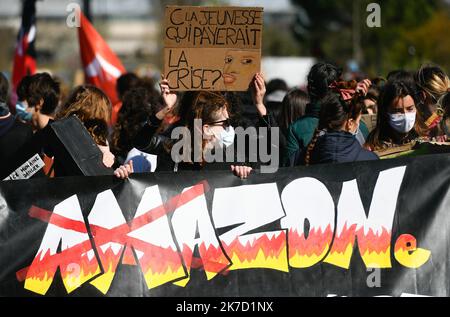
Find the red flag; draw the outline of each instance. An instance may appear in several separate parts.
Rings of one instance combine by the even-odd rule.
[[[116,90],[116,79],[126,71],[119,59],[114,53],[82,12],[80,15],[80,26],[78,29],[81,57],[85,73],[86,82],[95,86],[103,90],[109,97],[113,105],[118,101]]]
[[[35,0],[26,0],[23,2],[22,19],[21,26],[18,34],[15,52],[12,79],[14,96],[17,87],[22,78],[27,75],[33,75],[36,71],[36,54],[34,45],[36,33],[36,15]],[[17,100],[13,100],[14,104]]]

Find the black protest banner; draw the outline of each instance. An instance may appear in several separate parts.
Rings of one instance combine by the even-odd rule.
[[[0,296],[204,296],[356,296],[401,295],[449,296],[450,196],[450,156],[445,154],[401,159],[281,170],[273,174],[254,174],[247,180],[240,180],[227,171],[209,172],[159,173],[134,176],[123,182],[110,176],[10,181],[0,183]]]

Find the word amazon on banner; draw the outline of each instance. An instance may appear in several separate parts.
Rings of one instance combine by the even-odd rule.
[[[274,174],[252,174],[248,180],[240,180],[228,172],[190,173],[133,175],[129,180],[123,181],[109,176],[22,180],[0,182],[0,296],[30,295],[65,296],[70,293],[85,296],[324,296],[331,294],[346,296],[400,295],[404,293],[433,296],[448,296],[449,270],[448,256],[450,229],[449,203],[450,159],[449,155],[432,155],[414,158],[290,169],[282,169]],[[379,282],[367,283],[372,270],[379,270]]]

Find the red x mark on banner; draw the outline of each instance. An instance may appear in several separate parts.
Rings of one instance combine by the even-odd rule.
[[[128,244],[144,249],[150,247],[156,249],[161,248],[150,243],[128,236],[129,233],[142,227],[174,211],[181,206],[189,202],[202,195],[210,189],[207,181],[203,181],[184,192],[171,198],[165,203],[156,207],[133,219],[131,224],[125,223],[114,228],[110,229],[94,225],[90,226],[92,236],[95,237],[95,242],[100,245],[110,242],[116,242],[124,245]],[[29,211],[29,216],[68,230],[73,230],[82,233],[87,233],[86,226],[84,222],[73,220],[38,207],[32,206]],[[73,258],[93,248],[90,239],[83,242],[56,254],[50,255],[48,263],[56,265],[68,262]],[[25,281],[29,267],[26,267],[16,272],[16,276],[19,281]]]

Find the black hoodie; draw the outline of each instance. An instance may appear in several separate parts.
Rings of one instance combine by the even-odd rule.
[[[344,163],[349,162],[377,160],[378,156],[374,153],[367,150],[362,147],[354,135],[348,132],[342,131],[329,131],[320,136],[317,141],[311,154],[310,164]]]
[[[32,138],[33,135],[31,127],[25,124],[18,121],[11,114],[5,115],[7,116],[0,117],[0,175],[4,175],[3,171],[9,170],[10,166],[6,166],[7,162],[11,160],[19,149],[28,141]]]

